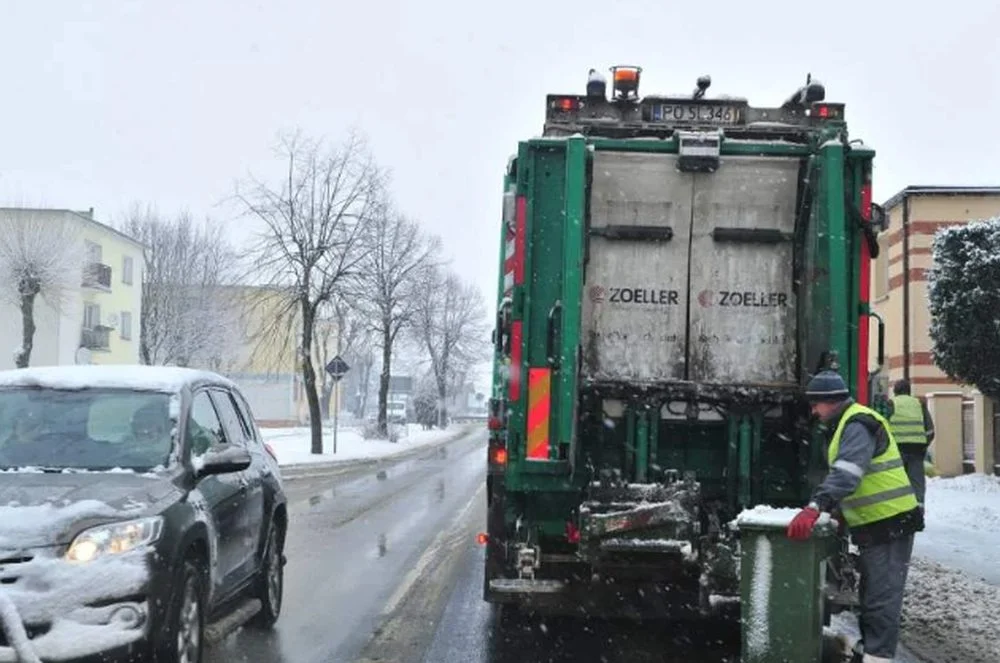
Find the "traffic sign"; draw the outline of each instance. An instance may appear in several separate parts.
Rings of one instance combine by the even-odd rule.
[[[337,355],[326,365],[325,369],[334,381],[338,381],[350,370],[350,366],[345,362],[341,356]]]

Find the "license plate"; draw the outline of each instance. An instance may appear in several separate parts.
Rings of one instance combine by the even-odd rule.
[[[741,109],[732,105],[714,104],[661,104],[653,107],[653,120],[659,122],[671,122],[716,125],[733,125],[741,122]]]

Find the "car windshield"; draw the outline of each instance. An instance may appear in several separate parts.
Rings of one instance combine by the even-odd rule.
[[[54,389],[21,388],[0,391],[0,467],[5,469],[34,468],[57,471],[72,469],[101,471],[119,468],[143,471],[166,464],[171,451],[173,426],[169,413],[170,394],[117,389],[58,390]]]

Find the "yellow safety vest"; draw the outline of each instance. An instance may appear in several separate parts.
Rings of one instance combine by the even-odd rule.
[[[832,467],[837,457],[840,443],[845,426],[855,415],[866,414],[874,418],[885,427],[889,441],[886,451],[872,460],[867,468],[863,468],[864,474],[856,490],[841,502],[841,510],[849,527],[864,526],[902,514],[917,508],[914,490],[904,469],[904,464],[897,445],[887,421],[875,411],[857,403],[853,403],[845,411],[833,435],[828,451],[828,463]]]
[[[924,425],[923,412],[920,401],[912,395],[897,395],[892,399],[894,411],[890,421],[891,430],[898,445],[927,445],[926,429]]]

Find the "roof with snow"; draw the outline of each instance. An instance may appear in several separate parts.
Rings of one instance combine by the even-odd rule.
[[[0,213],[4,212],[16,214],[59,214],[68,215],[73,218],[77,219],[108,232],[143,249],[148,248],[144,243],[119,229],[95,219],[93,213],[93,208],[86,211],[80,211],[57,208],[32,208],[10,207],[0,207]]]
[[[907,197],[917,195],[957,196],[963,195],[970,196],[1000,196],[1000,186],[958,186],[936,185],[910,185],[888,199],[882,206],[887,210],[898,205]]]
[[[229,380],[215,373],[188,368],[161,366],[133,365],[73,365],[69,366],[52,366],[0,371],[0,388],[27,387],[72,390],[92,388],[121,389],[175,393],[199,383],[231,384]]]

